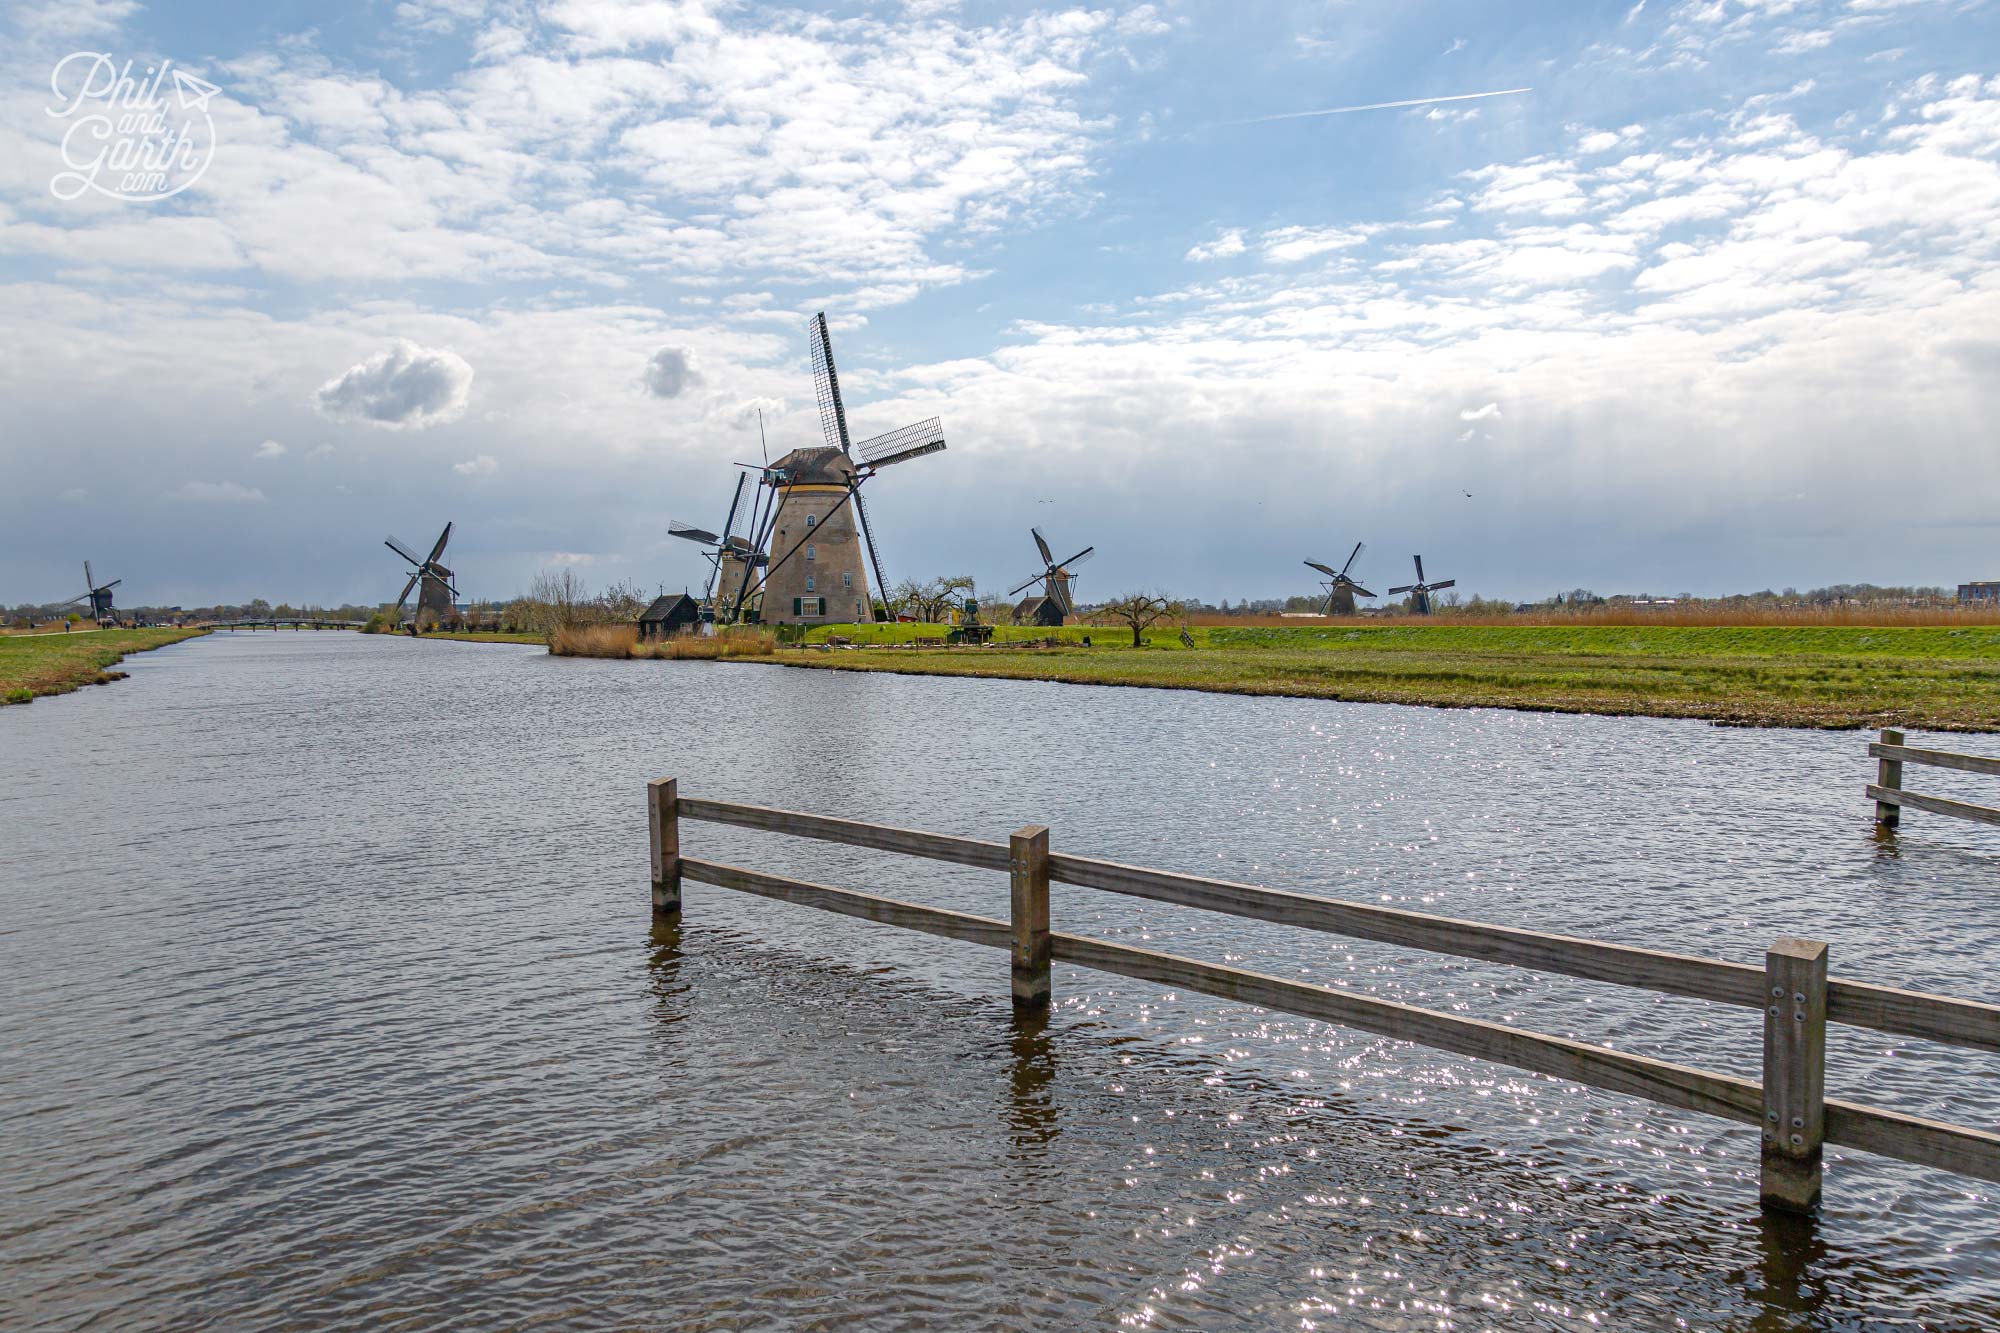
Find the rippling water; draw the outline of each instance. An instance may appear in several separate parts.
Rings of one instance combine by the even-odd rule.
[[[1829,939],[1834,974],[1989,998],[2000,949],[2000,836],[1913,813],[1895,850],[1870,839],[1863,737],[1695,725],[677,663],[558,661],[524,648],[320,634],[205,638],[129,660],[130,681],[0,713],[0,1326],[35,1328],[624,1325],[675,1328],[1975,1328],[2000,1326],[2000,1230],[1988,1186],[1832,1148],[1817,1225],[1760,1219],[1753,1130],[1278,1014],[1060,966],[1046,1025],[1011,1017],[1004,955],[691,885],[683,928],[655,933],[647,909],[643,784],[990,838],[1043,821],[1061,850],[1752,962],[1783,932]],[[1757,1076],[1758,1018],[1743,1011],[1332,939],[1057,886],[1055,924]],[[1978,1125],[2000,1122],[2000,1061],[1851,1029],[1831,1029],[1831,1093]],[[688,852],[1004,917],[1003,876],[690,823]],[[1978,791],[1977,780],[1926,771],[1928,790]]]

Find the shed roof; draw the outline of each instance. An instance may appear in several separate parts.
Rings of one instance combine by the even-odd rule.
[[[689,603],[685,613],[699,616],[699,607],[687,593],[659,596],[639,617],[641,622],[665,621],[675,617],[680,603]]]

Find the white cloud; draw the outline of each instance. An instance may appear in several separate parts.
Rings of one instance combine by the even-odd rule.
[[[276,459],[288,453],[287,446],[280,442],[272,439],[265,439],[253,452],[253,457],[261,459]]]
[[[1496,420],[1500,418],[1502,414],[1497,402],[1489,402],[1478,408],[1461,410],[1459,416],[1462,421],[1473,422]]]
[[[1206,262],[1242,255],[1247,249],[1243,230],[1232,228],[1223,231],[1212,241],[1197,244],[1189,249],[1184,257],[1187,262]]]
[[[406,339],[399,339],[390,347],[362,361],[320,387],[314,400],[319,411],[331,420],[361,422],[392,429],[421,429],[458,419],[465,409],[474,372],[469,363],[449,349],[426,349]]]
[[[259,488],[247,488],[237,483],[227,481],[217,482],[188,481],[171,493],[175,498],[200,503],[231,504],[260,504],[266,501],[266,495]]]
[[[334,446],[330,443],[321,443],[307,452],[306,457],[310,459],[318,459],[332,456],[336,451]]]
[[[452,471],[461,476],[487,476],[497,472],[498,464],[494,457],[486,454],[478,454],[474,458],[452,465]]]

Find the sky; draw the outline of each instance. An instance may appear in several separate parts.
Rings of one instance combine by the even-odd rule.
[[[1001,592],[1036,572],[1031,524],[1063,552],[1094,543],[1079,599],[1145,589],[1215,601],[1311,591],[1305,558],[1337,563],[1366,540],[1356,574],[1375,591],[1407,581],[1412,554],[1466,592],[1526,600],[1568,590],[1705,594],[1845,582],[1948,584],[2000,575],[2000,0],[1652,0],[1534,4],[1274,0],[1055,8],[945,0],[779,6],[711,0],[410,0],[353,5],[65,0],[8,8],[0,40],[0,604],[76,595],[86,557],[126,605],[383,602],[404,582],[385,535],[425,549],[448,519],[461,594],[506,598],[551,568],[668,591],[702,586],[703,552],[666,534],[670,518],[719,528],[740,463],[785,451],[820,441],[804,324],[826,311],[856,438],[937,414],[949,449],[883,472],[865,492],[889,579],[965,572]],[[125,97],[98,69],[163,74],[159,90]],[[151,136],[175,139],[165,162],[125,168]]]

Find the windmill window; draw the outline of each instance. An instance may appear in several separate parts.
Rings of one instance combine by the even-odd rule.
[[[808,575],[806,581],[806,587],[808,592],[816,591],[816,580],[814,576]]]
[[[842,577],[843,589],[852,589],[853,585],[853,577],[851,572],[843,572]]]
[[[807,514],[805,521],[806,526],[809,530],[815,528],[818,520],[816,515]]]
[[[808,545],[806,548],[805,557],[808,562],[816,561],[816,545]]]

